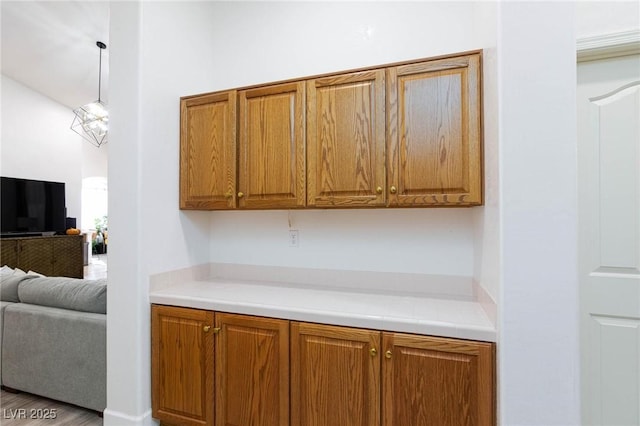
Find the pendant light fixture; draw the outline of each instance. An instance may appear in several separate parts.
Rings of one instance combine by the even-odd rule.
[[[105,104],[101,100],[100,96],[101,86],[101,68],[102,50],[106,49],[106,44],[98,40],[96,43],[100,50],[98,92],[98,100],[78,108],[73,111],[75,116],[71,126],[71,129],[98,148],[107,142],[108,124],[108,112]]]

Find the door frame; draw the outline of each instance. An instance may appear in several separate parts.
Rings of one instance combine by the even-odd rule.
[[[577,40],[577,62],[584,62],[603,59],[636,54],[640,54],[640,29],[638,30],[633,30],[606,34],[581,38]]]
[[[599,60],[616,58],[633,55],[640,55],[640,29],[630,31],[618,32],[583,38],[577,40],[576,59],[578,63],[582,63]],[[583,351],[587,350],[583,345],[583,329],[584,325],[581,318],[579,331],[580,339],[580,359],[581,363],[585,359]],[[584,384],[580,384],[580,400],[581,406],[583,405],[587,396],[583,392],[585,391]],[[583,291],[580,287],[579,299],[580,307],[580,317],[582,318],[584,306],[583,305]],[[582,423],[586,422],[585,415],[585,410],[583,406],[581,410]],[[581,279],[582,270],[578,270],[578,274]],[[580,269],[583,262],[579,260],[578,264]],[[583,373],[583,366],[581,366],[581,382]],[[580,234],[578,234],[578,245],[580,241]]]

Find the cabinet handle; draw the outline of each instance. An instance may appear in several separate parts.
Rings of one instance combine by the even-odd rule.
[[[376,189],[376,193],[378,194],[382,194],[383,190],[382,187],[378,186]]]
[[[371,356],[374,357],[377,355],[377,351],[376,348],[371,348],[370,351],[369,350]]]
[[[242,192],[238,192],[237,195],[238,198],[242,198],[244,195],[244,193]]]
[[[233,195],[231,191],[228,191],[225,195],[226,198],[232,198]]]
[[[391,359],[392,355],[392,352],[389,350],[388,349],[385,353],[385,357],[388,359]]]
[[[395,194],[397,192],[397,188],[395,186],[391,186],[390,188],[390,192],[391,194]]]
[[[209,332],[209,331],[211,328],[212,327],[208,325],[204,325],[206,326],[203,326],[203,331],[205,332]]]
[[[221,330],[221,328],[219,327],[214,327],[213,330],[214,334],[218,334]]]

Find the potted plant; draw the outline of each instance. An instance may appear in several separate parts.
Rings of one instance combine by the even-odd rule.
[[[94,221],[96,236],[92,241],[92,253],[97,254],[103,254],[106,252],[105,235],[107,228],[108,220],[106,215],[101,218],[95,218]]]

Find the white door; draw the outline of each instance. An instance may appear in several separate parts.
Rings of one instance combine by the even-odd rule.
[[[582,408],[583,424],[615,426],[622,425],[640,425],[640,55],[578,63],[578,120],[579,260],[581,315],[581,355]]]

